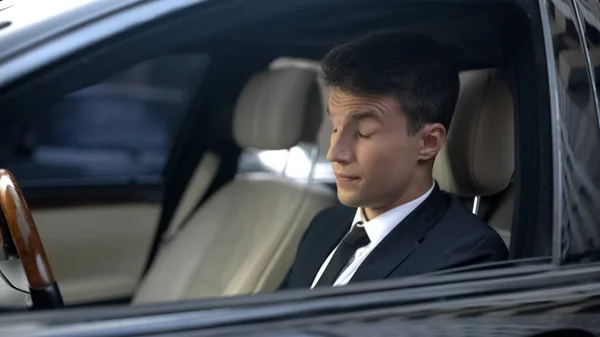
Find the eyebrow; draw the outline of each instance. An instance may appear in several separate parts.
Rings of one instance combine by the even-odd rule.
[[[370,119],[375,121],[379,123],[382,123],[381,115],[380,114],[373,111],[366,111],[362,112],[349,114],[349,118],[356,121],[362,121],[360,120]],[[326,110],[329,118],[332,119],[332,115],[329,109],[329,107],[328,106]]]
[[[372,119],[373,119],[377,121],[381,121],[381,118],[379,114],[375,112],[371,111],[364,111],[366,112],[355,113],[350,115],[350,119],[351,118],[355,120]]]
[[[356,119],[358,120],[371,118],[375,119],[380,120],[380,116],[376,113],[371,111],[364,111],[366,112],[355,113],[350,115],[351,119]],[[326,109],[327,114],[331,119],[332,115],[330,110],[328,106]]]

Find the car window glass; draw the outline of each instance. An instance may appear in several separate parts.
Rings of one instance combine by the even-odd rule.
[[[138,183],[153,184],[162,182],[162,170],[182,120],[197,89],[209,62],[208,55],[187,54],[162,57],[142,63],[99,83],[64,96],[45,111],[37,112],[21,135],[15,159],[4,166],[11,169],[24,187]]]
[[[550,13],[554,53],[557,70],[557,86],[559,102],[559,135],[558,144],[562,159],[559,164],[561,168],[560,185],[562,189],[562,202],[560,228],[558,233],[561,258],[572,257],[600,247],[600,212],[595,203],[600,197],[600,132],[598,116],[596,87],[592,85],[600,60],[598,20],[588,8],[579,4],[574,8],[570,2],[555,0],[550,8]]]

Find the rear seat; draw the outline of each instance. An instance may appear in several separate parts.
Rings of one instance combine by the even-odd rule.
[[[499,71],[492,69],[465,71],[460,74],[461,89],[454,117],[448,133],[446,144],[436,159],[434,167],[434,176],[442,189],[459,197],[471,199],[481,197],[484,204],[496,196],[500,202],[484,206],[494,207],[485,214],[489,218],[489,223],[502,237],[508,246],[510,239],[510,230],[512,222],[512,213],[514,198],[512,189],[508,189],[514,170],[514,138],[513,105],[512,98],[504,79]]]

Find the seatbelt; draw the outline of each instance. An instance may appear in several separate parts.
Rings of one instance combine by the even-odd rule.
[[[162,237],[161,243],[167,242],[173,238],[178,231],[189,219],[193,214],[197,206],[206,194],[218,171],[222,159],[216,154],[208,150],[203,156],[196,168],[190,180],[185,189],[182,197],[177,206],[173,217]]]

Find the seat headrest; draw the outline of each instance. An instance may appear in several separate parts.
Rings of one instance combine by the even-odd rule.
[[[328,104],[330,92],[330,88],[324,84],[323,79],[321,75],[319,75],[318,82],[322,100],[323,101],[322,114],[322,122],[318,131],[317,136],[317,144],[320,151],[324,153],[327,153],[329,149],[331,137],[333,129],[333,125],[331,120],[328,114]]]
[[[270,150],[287,149],[302,141],[315,143],[317,131],[322,119],[322,102],[316,79],[317,74],[313,69],[285,68],[265,72],[254,75],[247,83],[237,101],[235,110],[233,132],[235,140],[243,148],[251,147],[263,150]]]
[[[510,182],[514,171],[514,130],[513,103],[511,94],[504,78],[497,70],[481,70],[465,71],[460,74],[460,94],[445,144],[436,159],[433,174],[441,189],[461,197],[469,197],[491,195],[504,190]]]

